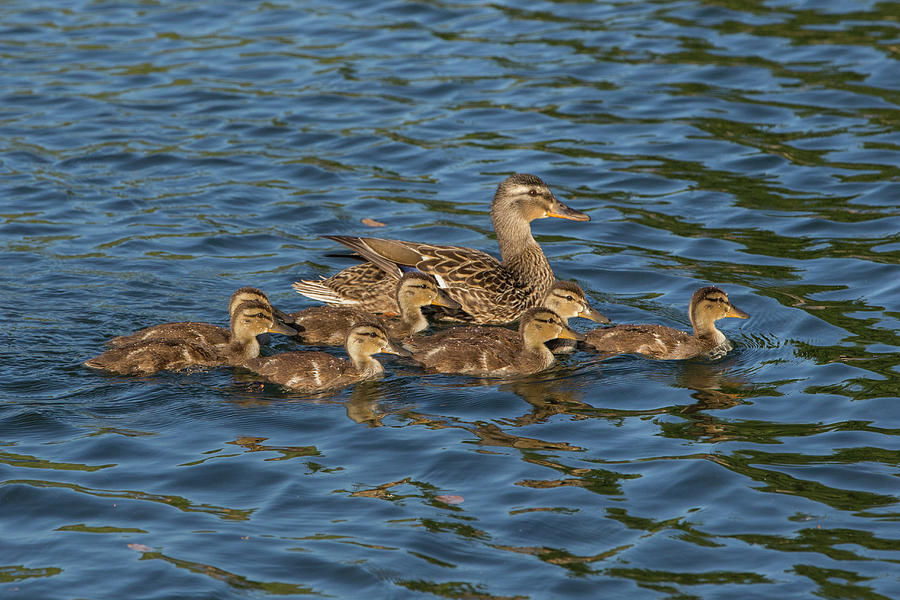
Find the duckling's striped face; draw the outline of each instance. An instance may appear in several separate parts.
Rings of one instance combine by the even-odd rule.
[[[702,288],[695,293],[691,302],[691,320],[698,323],[711,323],[721,318],[730,317],[745,319],[749,318],[749,314],[732,305],[726,293],[718,288],[710,286]]]
[[[296,335],[297,331],[277,321],[273,318],[273,309],[268,303],[255,300],[243,302],[236,306],[232,315],[232,328],[235,332],[239,332],[243,335],[258,335],[264,333],[281,333],[287,335]]]
[[[575,317],[587,318],[597,322],[608,323],[609,319],[594,309],[589,305],[581,288],[575,283],[559,281],[552,287],[543,301],[543,305],[551,310],[564,319]]]
[[[256,288],[248,287],[242,287],[235,291],[231,297],[229,304],[229,314],[232,314],[239,305],[245,302],[249,302],[254,301],[269,304],[269,301],[265,293]]]
[[[379,353],[386,353],[399,354],[403,351],[391,342],[384,331],[381,327],[373,324],[357,325],[349,331],[346,343],[346,347],[349,354],[353,356],[368,356]]]
[[[274,325],[274,321],[271,308],[267,303],[256,301],[245,301],[237,306],[234,311],[232,318],[232,328],[252,335],[257,335],[268,332]]]
[[[583,335],[579,334],[567,326],[559,315],[551,310],[539,308],[526,312],[519,327],[524,337],[542,342],[557,338],[574,339],[584,339]]]
[[[398,305],[404,306],[419,307],[429,305],[435,305],[453,308],[459,308],[460,304],[451,299],[438,285],[434,278],[424,274],[409,274],[400,280],[397,296]]]
[[[590,216],[570,208],[557,199],[544,181],[534,175],[522,174],[516,174],[503,181],[498,188],[494,202],[494,207],[502,212],[515,211],[530,222],[535,219],[550,217],[555,217],[579,221],[590,221]]]

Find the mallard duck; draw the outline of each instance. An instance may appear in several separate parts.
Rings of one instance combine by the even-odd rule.
[[[181,370],[193,367],[205,367],[237,364],[259,355],[259,346],[255,336],[268,331],[291,335],[297,332],[274,320],[271,307],[267,302],[251,300],[239,303],[232,312],[231,329],[226,340],[220,343],[206,343],[199,341],[191,326],[184,329],[170,328],[170,338],[154,337],[113,348],[85,362],[87,367],[128,375],[147,375],[163,370]]]
[[[379,318],[362,309],[350,306],[319,306],[286,315],[288,324],[298,330],[298,335],[305,344],[340,345],[345,343],[350,329],[355,325],[366,322],[375,322],[381,325],[390,338],[398,340],[428,328],[428,322],[422,312],[422,307],[428,305],[459,308],[459,304],[448,297],[445,291],[440,288],[432,276],[419,272],[405,273],[396,283],[395,297],[400,313],[399,318]]]
[[[726,293],[715,286],[702,287],[693,294],[689,307],[689,316],[694,334],[655,324],[622,325],[606,328],[598,328],[587,333],[584,342],[599,352],[611,354],[621,354],[625,353],[642,354],[655,359],[685,359],[700,356],[719,359],[733,347],[714,323],[724,317],[747,319],[749,315],[731,304]]]
[[[582,340],[582,335],[570,329],[556,313],[546,308],[539,307],[527,310],[521,317],[517,336],[513,338],[499,333],[505,329],[494,327],[472,326],[458,327],[459,332],[452,335],[415,338],[404,344],[409,349],[413,351],[413,358],[430,370],[438,372],[497,377],[529,374],[544,370],[554,363],[554,355],[544,344],[549,340],[559,338]]]
[[[532,235],[530,223],[536,218],[555,217],[578,221],[589,221],[590,217],[561,203],[542,180],[534,175],[514,174],[499,184],[491,208],[491,217],[503,261],[471,248],[365,237],[325,236],[348,246],[370,262],[350,267],[323,281],[301,281],[294,286],[300,293],[329,304],[358,306],[372,312],[398,312],[387,273],[400,273],[402,267],[413,267],[434,276],[452,299],[461,304],[462,310],[441,312],[440,319],[490,324],[501,324],[515,321],[525,310],[538,304],[553,284],[555,277],[546,257]]]
[[[148,327],[128,335],[118,336],[109,340],[104,344],[113,348],[125,346],[138,342],[142,342],[157,339],[175,339],[194,342],[209,346],[226,343],[230,340],[231,336],[229,329],[207,323],[197,322],[171,322]],[[269,305],[269,299],[261,290],[251,287],[241,287],[232,294],[229,303],[229,318],[232,317],[237,306],[246,301],[258,301]]]
[[[409,356],[409,352],[391,342],[383,328],[375,323],[369,322],[356,325],[350,329],[345,342],[345,346],[350,360],[346,361],[325,352],[306,351],[300,352],[289,352],[246,360],[241,366],[263,376],[266,380],[293,389],[310,392],[341,388],[362,380],[374,378],[382,374],[384,370],[382,366],[372,355],[379,353],[389,353]]]
[[[586,318],[599,323],[609,323],[610,319],[590,306],[581,287],[573,282],[560,280],[555,282],[543,300],[541,306],[555,312],[568,327],[568,318],[579,317]],[[517,342],[521,338],[518,331],[500,327],[454,327],[436,333],[426,338],[415,338],[408,341],[405,346],[411,349],[415,348],[418,339],[426,339],[433,343],[439,340],[448,340],[454,338],[462,339],[471,338],[474,332],[478,332],[478,336],[493,336],[503,338],[513,343]],[[547,342],[547,346],[555,353],[567,353],[573,351],[575,347],[573,339],[555,339]]]

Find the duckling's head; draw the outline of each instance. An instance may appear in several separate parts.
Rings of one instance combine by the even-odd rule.
[[[229,304],[229,314],[232,314],[234,311],[241,303],[249,301],[258,301],[269,305],[269,300],[266,294],[257,288],[249,287],[241,287],[232,294]]]
[[[700,335],[715,328],[715,321],[727,317],[745,319],[749,318],[749,314],[732,305],[726,293],[718,287],[709,286],[698,289],[693,295],[689,307],[689,316],[696,335]]]
[[[229,304],[229,314],[233,314],[234,310],[242,303],[248,301],[258,301],[268,305],[272,311],[277,320],[283,324],[292,322],[290,317],[276,308],[272,307],[266,294],[257,288],[249,287],[241,287],[232,294]]]
[[[547,341],[558,338],[583,340],[584,336],[576,332],[567,326],[561,317],[552,310],[542,307],[530,309],[524,313],[520,319],[519,331],[528,346],[541,346]]]
[[[448,296],[444,290],[440,288],[435,278],[430,275],[416,271],[404,274],[398,282],[397,287],[397,302],[400,307],[420,307],[428,305],[436,305],[456,309],[460,309],[460,304]]]
[[[607,317],[589,305],[582,289],[574,282],[560,280],[555,282],[547,294],[542,304],[564,319],[575,317],[583,317],[599,323],[609,323],[610,321]]]
[[[586,214],[570,208],[558,200],[544,181],[535,175],[517,173],[507,178],[500,183],[495,194],[491,210],[495,231],[504,220],[513,218],[529,222],[535,219],[550,217],[555,217],[578,221],[589,221],[590,217]]]
[[[238,304],[232,312],[231,325],[232,336],[239,339],[243,339],[266,333],[281,333],[287,335],[296,335],[296,330],[275,320],[273,316],[273,309],[267,301],[253,300],[248,300]]]
[[[392,342],[380,325],[373,323],[363,323],[355,326],[349,331],[345,345],[351,360],[358,366],[369,361],[372,354],[385,353],[395,354],[403,356],[410,356],[410,352]]]

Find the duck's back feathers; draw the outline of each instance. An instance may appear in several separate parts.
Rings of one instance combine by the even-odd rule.
[[[243,366],[266,378],[267,380],[289,388],[301,390],[323,390],[342,386],[353,381],[345,381],[344,374],[353,369],[351,364],[325,352],[288,352],[266,357],[259,357],[245,362]]]
[[[692,357],[704,351],[700,341],[689,333],[672,328],[653,324],[633,325],[629,324],[595,329],[585,334],[585,343],[592,346],[599,352],[611,354],[640,354],[657,359],[675,359]]]
[[[205,345],[191,342],[181,339],[151,339],[114,348],[84,362],[87,367],[125,375],[148,375],[164,370],[178,371],[194,367],[204,367],[218,365],[222,358],[211,348]]]
[[[108,347],[115,348],[121,347],[136,343],[154,340],[167,339],[179,339],[186,342],[195,343],[211,346],[229,342],[229,330],[215,325],[199,322],[171,322],[148,327],[128,335],[118,336],[105,342]]]

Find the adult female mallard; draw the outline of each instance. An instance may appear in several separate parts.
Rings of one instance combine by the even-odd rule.
[[[556,313],[546,308],[530,308],[521,316],[518,335],[514,337],[498,334],[503,328],[470,326],[458,327],[459,332],[452,335],[414,338],[403,344],[413,352],[413,358],[432,371],[480,376],[500,377],[529,374],[541,371],[551,366],[556,358],[544,343],[555,338],[574,339],[583,339],[582,335],[570,329]]]
[[[204,367],[238,364],[259,355],[259,345],[255,336],[269,331],[294,335],[296,331],[281,324],[273,318],[271,306],[266,302],[251,300],[239,303],[232,312],[231,326],[227,339],[221,342],[207,343],[199,341],[191,324],[181,330],[175,327],[168,327],[169,337],[154,337],[115,347],[83,363],[88,367],[126,375],[147,375],[164,370],[181,370],[193,367]]]
[[[514,322],[526,309],[538,305],[554,282],[555,277],[546,257],[531,234],[531,221],[548,216],[587,222],[590,217],[561,203],[541,179],[530,174],[513,174],[498,185],[491,208],[491,217],[503,261],[471,248],[365,237],[325,236],[348,246],[370,262],[350,267],[323,281],[300,281],[293,286],[303,295],[334,305],[354,305],[373,312],[398,312],[388,273],[399,274],[402,267],[411,267],[434,276],[452,299],[461,305],[461,310],[442,312],[440,319],[490,324]]]
[[[138,342],[162,339],[175,339],[194,342],[209,346],[226,343],[231,339],[231,332],[227,329],[216,325],[200,322],[170,322],[147,327],[131,334],[115,337],[104,343],[108,346],[114,348],[125,346]],[[235,309],[242,303],[248,301],[258,301],[269,305],[269,299],[261,290],[251,287],[241,287],[232,294],[229,303],[229,318],[233,317]],[[279,313],[270,304],[270,310]]]
[[[439,287],[434,277],[420,272],[411,272],[403,275],[396,283],[395,297],[400,313],[398,318],[385,317],[379,318],[362,309],[351,306],[319,306],[286,315],[286,323],[298,330],[298,336],[304,344],[340,345],[345,343],[350,329],[359,323],[374,322],[380,324],[391,339],[398,340],[428,328],[428,322],[422,312],[422,307],[428,305],[459,308],[459,304],[447,296],[446,292]]]
[[[640,354],[657,359],[685,359],[700,356],[713,359],[719,358],[732,349],[732,345],[714,323],[719,319],[727,317],[747,319],[749,315],[731,304],[726,293],[716,286],[702,287],[693,294],[689,307],[689,316],[694,334],[672,328],[654,324],[626,325],[595,329],[585,335],[585,344],[591,346],[598,352],[610,354]]]
[[[350,329],[345,342],[346,349],[350,360],[346,361],[325,352],[304,351],[300,352],[288,352],[265,357],[258,357],[245,361],[241,366],[263,376],[266,380],[292,389],[313,392],[340,388],[367,379],[375,378],[383,373],[383,366],[371,355],[383,352],[408,356],[409,352],[391,342],[383,328],[378,324],[369,322],[356,325]]]

